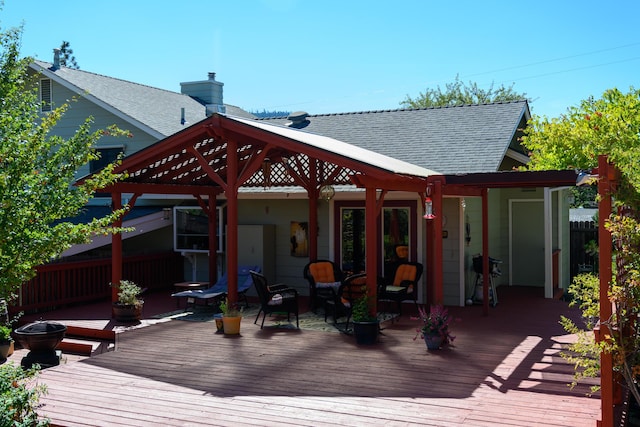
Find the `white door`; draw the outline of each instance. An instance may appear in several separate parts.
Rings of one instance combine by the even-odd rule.
[[[542,200],[511,200],[511,245],[512,249],[511,256],[511,284],[523,286],[538,286],[543,287],[545,282],[544,237],[544,204]]]

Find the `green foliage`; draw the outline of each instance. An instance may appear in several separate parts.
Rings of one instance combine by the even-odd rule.
[[[12,337],[11,336],[12,329],[8,326],[2,325],[0,325],[0,343],[13,341]]]
[[[369,305],[370,298],[368,294],[367,287],[363,285],[361,296],[354,301],[352,308],[352,320],[355,322],[373,322],[378,319],[370,314]]]
[[[118,287],[118,300],[117,302],[123,305],[134,305],[138,306],[143,304],[143,301],[139,297],[142,292],[142,288],[133,282],[126,280],[120,280]]]
[[[47,426],[50,424],[48,419],[39,419],[36,410],[39,398],[46,393],[46,385],[37,383],[38,368],[34,368],[26,370],[19,366],[12,363],[6,363],[0,366],[0,427],[20,427]]]
[[[438,85],[436,89],[428,88],[414,99],[407,95],[405,100],[401,101],[400,105],[406,108],[423,108],[451,106],[473,104],[480,104],[521,100],[527,99],[525,93],[520,94],[513,90],[513,84],[506,88],[503,84],[495,90],[493,82],[487,90],[479,88],[477,84],[470,81],[467,85],[456,76],[455,81],[446,85],[443,91]]]
[[[243,308],[238,309],[236,305],[230,305],[227,297],[225,300],[221,301],[219,304],[219,308],[224,317],[237,317],[241,316]]]
[[[631,88],[626,94],[616,89],[606,90],[600,99],[590,98],[582,101],[579,106],[567,108],[567,113],[559,118],[549,119],[545,117],[534,116],[525,131],[522,143],[530,152],[531,162],[527,165],[527,169],[536,170],[558,170],[569,169],[590,170],[597,167],[598,155],[608,155],[610,160],[621,172],[621,181],[616,191],[615,199],[618,205],[638,206],[640,185],[640,170],[637,166],[640,162],[640,91]]]
[[[68,140],[54,135],[52,131],[69,106],[65,104],[44,115],[40,114],[38,99],[38,76],[30,78],[27,71],[31,58],[19,58],[19,44],[22,28],[0,30],[0,297],[11,301],[21,284],[35,276],[35,267],[47,263],[74,244],[88,243],[93,235],[121,231],[110,225],[125,212],[121,210],[105,217],[93,219],[89,224],[73,224],[63,219],[76,216],[93,196],[95,191],[115,182],[120,176],[113,174],[114,163],[100,173],[78,185],[74,185],[75,175],[79,168],[100,155],[94,148],[100,138],[106,135],[119,136],[129,134],[112,127],[107,130],[92,130],[92,119],[88,118]]]
[[[606,90],[600,99],[590,98],[581,102],[579,106],[569,108],[564,116],[553,119],[533,117],[521,143],[530,150],[531,161],[526,168],[534,170],[567,169],[591,170],[596,167],[599,155],[607,155],[609,160],[619,172],[611,194],[618,213],[609,215],[604,226],[611,232],[613,247],[613,277],[608,296],[615,309],[610,319],[599,319],[602,330],[608,332],[602,342],[595,342],[592,335],[563,318],[562,322],[568,332],[578,333],[579,341],[572,348],[576,368],[584,369],[584,375],[597,374],[595,358],[602,352],[609,353],[613,356],[615,371],[622,377],[636,401],[640,401],[640,390],[638,383],[640,376],[640,332],[638,322],[640,307],[640,226],[638,222],[640,211],[640,109],[640,92],[632,87],[627,94],[615,89]],[[584,318],[592,320],[584,326],[589,330],[599,313],[596,303],[597,298],[588,302],[585,296],[593,292],[595,283],[583,280],[575,285],[583,287],[577,298],[581,303]]]
[[[79,65],[77,64],[75,56],[73,55],[73,51],[70,47],[70,43],[67,41],[63,41],[60,47],[60,65],[70,68],[75,69],[80,69]]]
[[[584,325],[578,326],[569,318],[561,316],[560,323],[567,332],[576,335],[576,341],[570,345],[566,351],[561,352],[561,356],[575,367],[574,377],[572,387],[576,385],[584,378],[594,378],[600,375],[600,368],[599,357],[601,349],[595,340],[593,329],[598,321],[599,315],[599,279],[595,274],[586,273],[576,276],[567,290],[572,299],[570,306],[578,306],[582,312],[582,318]],[[599,387],[593,387],[592,391],[596,391]]]

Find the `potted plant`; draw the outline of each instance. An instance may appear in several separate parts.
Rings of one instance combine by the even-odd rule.
[[[451,343],[456,338],[450,334],[449,327],[453,319],[449,314],[447,309],[441,305],[432,305],[428,313],[424,307],[418,307],[419,315],[419,319],[422,323],[422,328],[416,329],[416,333],[414,340],[420,335],[424,340],[426,345],[429,350],[439,349],[443,345]]]
[[[240,326],[242,318],[242,309],[238,310],[237,305],[230,305],[227,298],[220,303],[219,307],[222,314],[223,331],[225,335],[239,335],[240,331]]]
[[[9,355],[13,353],[13,348],[14,342],[11,333],[12,331],[10,327],[4,325],[0,325],[0,360],[6,359]]]
[[[113,303],[113,313],[116,320],[124,322],[128,322],[140,320],[142,315],[142,309],[144,302],[140,297],[140,295],[143,291],[143,289],[132,281],[126,280],[120,280],[118,287],[118,300]]]
[[[354,335],[358,344],[374,344],[377,342],[379,331],[379,322],[376,316],[371,316],[369,309],[369,298],[365,285],[362,295],[354,301],[352,308],[352,313],[353,329]]]

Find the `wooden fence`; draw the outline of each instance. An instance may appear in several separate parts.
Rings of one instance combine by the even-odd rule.
[[[36,277],[22,285],[17,305],[10,307],[10,313],[22,312],[29,313],[52,310],[60,307],[79,303],[90,302],[111,297],[111,258],[104,259],[50,264],[38,267]],[[172,288],[173,283],[183,281],[183,257],[174,252],[135,256],[123,258],[123,279],[130,280],[149,290]]]
[[[572,281],[577,274],[588,272],[598,273],[598,260],[597,256],[589,254],[585,249],[586,244],[592,241],[598,244],[598,224],[593,221],[576,221],[570,223],[570,272]]]

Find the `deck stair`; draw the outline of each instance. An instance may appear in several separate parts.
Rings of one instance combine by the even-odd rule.
[[[57,348],[64,353],[77,354],[77,355],[90,356],[93,354],[98,354],[115,349],[115,331],[111,330],[97,329],[85,327],[68,325],[65,337]]]

